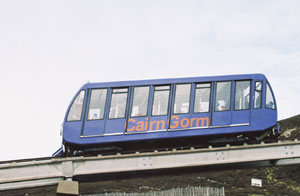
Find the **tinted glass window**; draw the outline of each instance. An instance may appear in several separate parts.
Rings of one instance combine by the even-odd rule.
[[[132,106],[131,115],[132,117],[141,116],[146,116],[147,114],[148,103],[149,91],[150,87],[148,86],[146,87],[135,87],[134,90],[133,102]]]
[[[256,82],[255,85],[255,90],[258,91],[262,91],[262,82]]]
[[[230,106],[231,92],[231,82],[218,82],[217,85],[216,99],[215,106],[215,111],[225,111],[230,110]]]
[[[174,113],[176,114],[189,113],[189,109],[190,95],[191,84],[179,84],[177,85],[176,86],[174,108]]]
[[[242,110],[249,109],[250,105],[250,81],[238,81],[236,82],[235,95],[235,110]]]
[[[127,101],[128,89],[127,88],[124,88],[120,89],[113,89],[111,101],[109,116],[110,119],[117,118],[123,118],[125,117],[126,105]]]
[[[275,109],[275,103],[274,98],[271,91],[269,84],[267,84],[266,97],[266,108],[273,109]]]
[[[194,109],[194,113],[205,112],[209,112],[210,98],[211,87],[210,83],[205,83],[207,84],[198,84],[196,85],[195,96]]]
[[[121,88],[119,89],[113,89],[113,93],[124,93],[128,92],[128,89],[126,88]]]
[[[91,91],[91,96],[90,100],[88,116],[88,120],[92,120],[103,119],[104,115],[105,105],[107,93],[107,89],[95,89]]]
[[[255,109],[263,107],[262,106],[262,82],[256,82],[255,84],[255,88],[254,103],[254,107]]]
[[[68,121],[77,121],[81,119],[82,113],[83,103],[85,95],[85,91],[81,91],[78,95],[73,102],[68,115],[67,120]]]
[[[152,115],[154,116],[163,115],[167,115],[168,113],[169,98],[170,86],[158,86],[160,87],[155,87],[153,103],[152,111]]]

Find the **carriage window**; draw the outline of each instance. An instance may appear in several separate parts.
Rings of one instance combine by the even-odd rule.
[[[262,106],[262,82],[256,82],[255,85],[255,90],[254,103],[254,107],[255,109],[263,107]]]
[[[152,111],[152,115],[154,116],[163,115],[167,115],[168,113],[169,95],[170,90],[170,86],[157,86],[156,88],[155,86],[154,97]]]
[[[198,84],[196,85],[195,96],[194,109],[194,113],[207,112],[209,112],[210,99],[211,85],[210,83],[205,83],[207,84]]]
[[[244,110],[249,109],[250,105],[250,81],[238,81],[236,82],[235,95],[235,110]]]
[[[110,119],[117,118],[124,118],[125,116],[126,107],[128,91],[128,88],[122,88],[118,89],[113,89],[111,100],[111,102],[109,116]]]
[[[103,119],[104,115],[105,105],[107,93],[107,89],[95,89],[91,91],[91,96],[90,100],[88,116],[88,120],[94,120]]]
[[[262,82],[256,82],[255,85],[255,90],[258,91],[262,91]]]
[[[136,87],[134,88],[133,105],[132,103],[131,117],[144,116],[148,115],[147,114],[148,102],[149,95],[149,91],[150,87],[149,86],[146,86],[142,87]]]
[[[83,104],[84,99],[85,95],[85,91],[83,89],[77,96],[72,104],[72,105],[69,112],[67,119],[67,121],[77,121],[81,120]]]
[[[179,84],[177,85],[176,85],[174,109],[174,114],[180,114],[189,113],[189,109],[190,95],[191,84]]]
[[[269,84],[267,83],[266,98],[266,108],[271,109],[275,109],[275,103],[274,98],[271,91]]]
[[[225,111],[230,110],[230,106],[231,92],[231,82],[218,82],[217,85],[216,99],[215,106],[215,111]]]

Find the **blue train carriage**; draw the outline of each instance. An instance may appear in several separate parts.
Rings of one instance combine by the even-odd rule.
[[[208,77],[202,77],[133,81],[101,83],[87,83],[81,87],[69,106],[63,124],[63,152],[73,153],[104,150],[109,149],[127,149],[134,148],[165,147],[169,145],[193,145],[210,142],[238,140],[258,140],[270,135],[276,136],[280,134],[280,129],[276,126],[277,120],[277,110],[275,97],[267,78],[262,74],[250,74],[246,75],[235,75]]]

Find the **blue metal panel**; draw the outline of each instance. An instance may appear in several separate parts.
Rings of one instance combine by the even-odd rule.
[[[189,114],[180,114],[178,115],[172,115],[171,117],[169,129],[170,131],[175,130],[181,130],[188,129],[194,126],[195,127],[197,122],[195,118],[191,124],[191,115]]]
[[[80,143],[80,139],[82,128],[82,122],[80,121],[76,121],[72,122],[66,122],[64,123],[63,134],[63,141],[65,142],[78,144]]]
[[[117,134],[124,133],[125,129],[125,125],[126,119],[124,118],[122,119],[110,119],[106,121],[105,132],[104,134]]]
[[[102,135],[104,134],[105,123],[105,120],[86,120],[84,126],[83,132],[83,136]]]
[[[245,110],[233,111],[232,114],[232,124],[234,125],[241,124],[245,124],[249,123],[250,125],[250,117],[251,119],[250,108],[249,110]]]
[[[147,117],[137,117],[133,118],[129,118],[128,120],[126,132],[129,133],[140,133],[145,132],[149,130],[149,118]]]
[[[192,113],[190,118],[191,120],[191,122],[190,122],[192,126],[190,127],[194,128],[197,127],[204,128],[204,127],[208,128],[210,126],[211,120],[211,113],[194,113],[194,114]],[[204,130],[208,132],[209,132],[209,129]],[[203,130],[202,130],[200,131],[205,131]]]
[[[232,112],[230,111],[221,111],[219,112],[213,112],[212,126],[230,126],[231,124]]]
[[[151,131],[166,131],[168,128],[168,116],[151,116],[149,119],[149,126],[148,130]]]

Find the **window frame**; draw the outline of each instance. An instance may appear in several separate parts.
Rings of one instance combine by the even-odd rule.
[[[172,114],[175,115],[182,115],[191,113],[191,103],[192,99],[191,101],[192,93],[192,83],[176,83],[178,84],[174,84],[174,100],[172,104]],[[190,86],[189,99],[189,103],[188,112],[184,113],[175,113],[175,112],[174,109],[175,111],[174,105],[175,107],[176,97],[177,85],[186,85],[189,84]]]
[[[232,111],[232,107],[231,109],[232,103],[231,104],[232,100],[232,87],[233,81],[231,80],[227,80],[225,81],[215,81],[215,88],[214,93],[215,91],[214,102],[214,112],[225,112]],[[229,99],[230,101],[228,109],[229,108],[228,110],[217,110],[216,104],[217,102],[217,92],[218,88],[217,90],[218,83],[223,83],[226,82],[230,82],[230,90],[229,95],[230,95]]]
[[[110,120],[121,119],[126,119],[127,117],[127,113],[129,113],[125,111],[127,111],[128,103],[129,92],[130,88],[128,87],[113,87],[109,89],[111,90],[110,93],[111,91],[110,96],[110,102],[108,110],[108,118],[106,119]],[[124,94],[127,93],[126,101],[125,106],[124,116],[123,117],[115,118],[110,118],[110,112],[112,101],[113,94]],[[114,92],[116,93],[112,92],[116,89],[127,89],[127,92]]]
[[[86,120],[89,121],[103,120],[105,119],[106,111],[106,107],[108,100],[109,95],[108,97],[109,92],[108,88],[92,88],[94,89],[90,89],[89,92],[89,100],[87,106],[88,104],[87,111]],[[91,101],[92,95],[91,97],[92,93],[93,90],[106,90],[106,96],[104,106],[103,118],[97,119],[89,119],[89,113]]]
[[[170,106],[171,99],[170,101],[171,94],[171,90],[172,86],[171,84],[161,84],[159,85],[153,85],[153,94],[151,102],[152,103],[151,106],[151,117],[166,116],[170,115],[169,114]],[[168,99],[167,114],[161,115],[153,115],[153,108],[154,104],[155,92],[158,91],[169,91]],[[166,89],[162,89],[156,90],[156,87],[160,87],[162,86],[167,86],[170,88]]]
[[[234,81],[235,86],[234,93],[234,111],[240,111],[251,110],[251,91],[252,89],[251,84],[252,80],[250,79],[246,80],[238,80]],[[235,85],[239,82],[249,82],[249,98],[248,109],[236,109],[235,103],[236,99],[236,95],[237,85]]]
[[[211,106],[212,100],[211,102],[212,88],[212,82],[202,82],[200,83],[195,83],[194,93],[194,97],[193,108],[192,107],[193,112],[192,113],[194,114],[209,113],[211,112]],[[209,96],[209,102],[208,111],[206,112],[195,112],[195,107],[196,95],[197,89],[206,89],[210,89]],[[211,86],[207,87],[199,87],[197,88],[197,85],[200,84],[208,84]]]
[[[253,109],[262,109],[263,107],[263,92],[264,88],[263,85],[263,81],[255,81],[254,84],[254,93],[253,98],[254,96],[253,103]],[[261,102],[260,107],[255,107],[255,94],[256,92],[260,92],[261,94]],[[261,83],[261,90],[256,90],[256,83]]]
[[[70,106],[68,110],[68,115],[67,113],[66,120],[64,121],[69,122],[77,122],[82,121],[84,112],[85,110],[85,108],[86,96],[87,98],[86,93],[87,90],[86,89],[83,89],[81,90],[77,93],[75,97],[72,101]],[[84,92],[84,98],[82,104],[81,115],[79,120],[68,120],[69,115],[72,107],[74,103],[74,102],[76,99],[81,93],[82,92]]]
[[[148,116],[149,108],[150,99],[151,89],[151,85],[145,85],[141,86],[132,86],[132,93],[131,97],[132,96],[131,100],[130,111],[129,110],[130,114],[127,116],[130,116],[130,118],[147,117]],[[149,87],[148,93],[147,102],[146,114],[142,116],[132,116],[133,105],[135,104],[133,104],[134,98],[134,93],[135,95],[134,91],[136,87]]]

